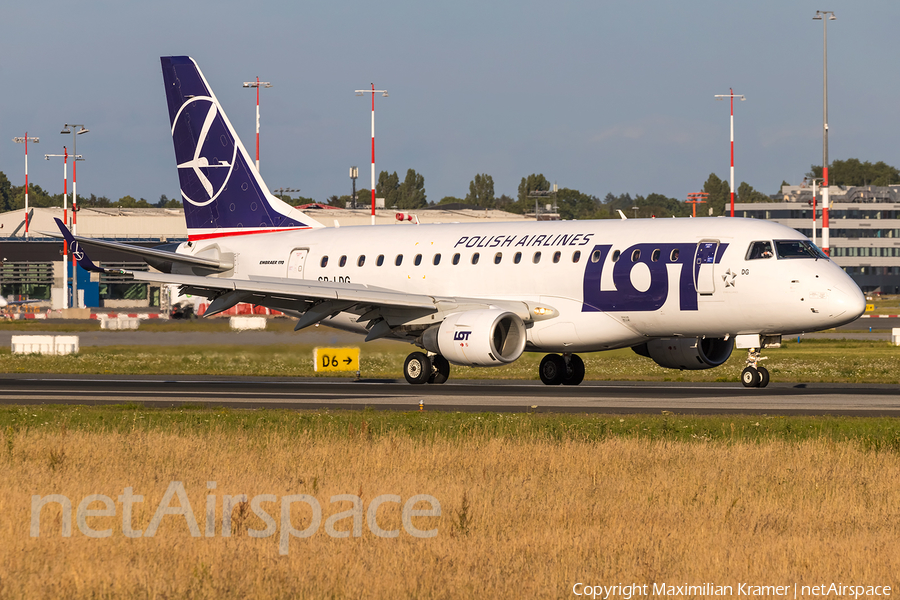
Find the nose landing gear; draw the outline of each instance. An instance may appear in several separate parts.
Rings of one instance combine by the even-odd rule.
[[[742,370],[741,377],[741,382],[746,387],[758,387],[763,388],[767,386],[770,378],[768,370],[758,364],[762,361],[768,358],[760,356],[760,351],[756,348],[750,348],[747,360],[747,367]]]

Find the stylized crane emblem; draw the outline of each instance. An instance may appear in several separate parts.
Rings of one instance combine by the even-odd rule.
[[[187,100],[180,108],[173,121],[172,133],[173,137],[180,122],[184,122],[186,127],[190,127],[189,118],[180,121],[182,115],[187,115],[186,109],[191,103],[200,102],[208,102],[209,106],[197,137],[192,158],[177,165],[179,170],[190,169],[196,179],[205,191],[208,198],[202,201],[195,200],[188,196],[182,187],[182,194],[185,200],[197,206],[204,206],[212,202],[224,189],[231,175],[237,153],[237,146],[230,139],[230,133],[223,129],[219,137],[225,146],[227,141],[231,146],[231,161],[219,160],[211,163],[208,157],[203,155],[205,146],[211,130],[216,123],[219,110],[217,104],[210,96],[196,96]],[[206,171],[213,168],[225,168],[229,171],[217,187],[213,185]],[[228,139],[224,136],[228,132]]]

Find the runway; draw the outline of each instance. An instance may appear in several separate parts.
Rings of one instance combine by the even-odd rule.
[[[414,386],[393,380],[362,380],[311,378],[217,378],[170,376],[127,378],[120,376],[66,376],[6,375],[0,382],[0,405],[41,404],[97,405],[135,403],[150,407],[176,407],[185,405],[236,408],[325,409],[365,409],[417,411],[421,400],[424,410],[479,412],[557,412],[561,413],[654,414],[669,412],[676,414],[739,414],[900,416],[900,385],[830,384],[772,384],[766,389],[747,389],[736,383],[708,383],[586,382],[579,386],[545,386],[536,382],[463,381],[437,385]]]

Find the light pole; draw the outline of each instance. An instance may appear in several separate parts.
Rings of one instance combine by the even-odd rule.
[[[259,172],[259,127],[260,123],[259,100],[259,87],[271,88],[272,84],[268,82],[260,82],[257,76],[255,82],[243,82],[243,88],[256,88],[256,167]]]
[[[735,95],[731,87],[729,95],[715,95],[716,100],[722,100],[726,98],[730,99],[731,110],[730,123],[730,152],[731,156],[730,175],[730,216],[734,218],[734,194],[735,190],[734,175],[734,111],[733,113],[734,98],[737,97],[742,101],[746,100],[743,95]]]
[[[695,193],[689,193],[686,203],[692,203],[692,218],[696,218],[696,205],[699,203],[706,203],[706,198],[709,194],[705,192],[699,192]]]
[[[836,19],[833,11],[817,11],[812,20],[823,20],[823,26],[823,141],[823,182],[822,187],[823,209],[822,242],[822,250],[830,257],[829,240],[829,192],[828,169],[828,129],[827,76],[827,21]]]
[[[25,137],[14,137],[13,140],[16,143],[25,143],[25,239],[29,239],[29,219],[28,212],[29,208],[28,193],[28,142],[39,143],[39,137],[29,137],[26,131]]]
[[[72,231],[73,235],[77,235],[77,162],[84,159],[77,155],[77,136],[89,132],[83,124],[71,124],[65,123],[63,129],[60,133],[64,135],[72,134],[73,138],[73,152],[75,156],[73,159],[73,185],[72,208]],[[78,287],[77,280],[77,263],[74,253],[72,259],[72,286],[73,308],[80,308],[77,291]],[[74,127],[81,127],[76,131]]]
[[[64,238],[63,243],[63,309],[68,309],[68,244]],[[60,157],[64,158],[64,175],[63,179],[64,183],[64,218],[63,222],[67,224],[67,163],[69,155],[64,145],[64,154],[45,154],[45,160],[50,160],[51,157]],[[78,155],[72,155],[73,160],[80,158]]]
[[[375,104],[374,99],[376,93],[381,93],[383,97],[388,97],[388,90],[375,90],[373,82],[370,90],[357,90],[355,91],[358,96],[362,96],[366,93],[372,93],[371,112],[371,217],[372,225],[375,225],[375,198],[376,194],[375,163]]]
[[[358,168],[355,166],[351,166],[349,171],[349,175],[352,181],[352,186],[351,205],[353,209],[357,209],[356,202],[356,180],[358,177]]]

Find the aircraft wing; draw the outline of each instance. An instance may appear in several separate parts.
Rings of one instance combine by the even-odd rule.
[[[357,316],[355,321],[368,330],[366,341],[385,337],[416,338],[427,328],[439,323],[451,313],[494,307],[514,312],[526,323],[555,317],[559,314],[555,309],[543,305],[539,307],[525,301],[475,298],[441,297],[403,292],[369,285],[283,278],[265,278],[243,279],[186,274],[123,270],[113,272],[132,275],[134,280],[179,285],[183,293],[207,297],[212,300],[203,316],[213,316],[243,302],[271,308],[299,318],[295,331],[343,313]],[[71,245],[73,255],[81,267],[88,271],[111,272],[95,265],[80,247],[81,243],[118,248],[143,257],[152,266],[156,266],[151,258],[160,259],[160,253],[173,256],[173,260],[198,258],[153,249],[143,249],[123,244],[74,237],[65,225],[57,219],[57,224],[63,236]],[[204,263],[205,269],[216,268]],[[153,254],[140,254],[145,250]]]
[[[416,337],[429,327],[439,323],[450,313],[481,308],[497,307],[516,312],[526,323],[535,320],[535,312],[528,302],[517,301],[444,297],[408,293],[367,285],[278,278],[241,279],[134,271],[121,271],[132,275],[136,281],[176,284],[181,286],[182,293],[203,296],[213,299],[203,316],[211,316],[227,310],[239,303],[246,302],[278,310],[299,318],[295,331],[343,313],[357,315],[356,323],[364,323],[369,332],[365,341],[386,337]],[[544,308],[540,318],[550,318],[557,315],[556,310]]]

